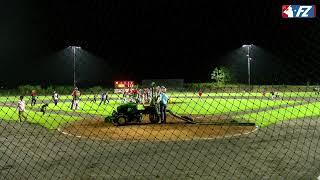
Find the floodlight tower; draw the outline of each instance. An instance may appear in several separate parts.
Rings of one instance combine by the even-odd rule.
[[[251,72],[250,65],[250,60],[251,62],[252,58],[250,58],[250,49],[252,48],[253,44],[249,44],[251,45],[244,45],[241,47],[246,48],[247,48],[247,53],[246,57],[247,55],[248,67],[248,84],[250,89],[251,81],[251,76],[250,72],[251,74],[250,70]]]
[[[81,47],[77,46],[71,46],[71,47],[73,51],[73,64],[74,68],[73,71],[74,87],[76,87],[76,69],[75,71],[76,67],[75,65],[76,61],[76,49],[81,49]]]

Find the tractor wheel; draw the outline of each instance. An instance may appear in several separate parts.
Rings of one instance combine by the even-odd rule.
[[[159,118],[160,119],[158,115],[154,114],[149,114],[149,118],[150,122],[154,124],[159,122]]]
[[[122,115],[120,116],[119,116],[113,120],[113,124],[118,126],[125,125],[127,122],[127,117]]]

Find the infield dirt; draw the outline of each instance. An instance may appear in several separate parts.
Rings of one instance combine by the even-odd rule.
[[[67,124],[59,128],[59,131],[74,136],[85,138],[107,140],[150,140],[161,141],[172,140],[170,141],[179,140],[206,139],[224,138],[225,137],[237,136],[251,132],[256,129],[256,126],[246,126],[229,123],[227,121],[231,121],[228,117],[190,116],[198,122],[208,122],[210,118],[212,122],[223,122],[223,125],[205,124],[189,124],[170,115],[168,115],[166,124],[151,124],[146,120],[138,124],[130,124],[123,126],[115,126],[111,123],[107,123],[102,119],[87,119]]]

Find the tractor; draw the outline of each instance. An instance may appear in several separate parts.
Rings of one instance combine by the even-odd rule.
[[[119,126],[128,124],[133,123],[138,123],[142,122],[142,119],[143,115],[147,115],[151,123],[158,123],[160,118],[159,111],[159,105],[157,101],[157,94],[155,91],[155,85],[156,84],[152,83],[152,96],[151,100],[150,105],[146,105],[142,110],[138,109],[138,103],[133,103],[131,102],[123,104],[119,106],[118,106],[116,111],[113,111],[112,115],[105,118],[105,122],[112,122],[114,125]]]

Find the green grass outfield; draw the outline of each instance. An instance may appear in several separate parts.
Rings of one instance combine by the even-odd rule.
[[[258,92],[254,92],[250,93],[249,92],[243,93],[236,93],[238,92],[232,93],[212,93],[214,92],[208,93],[204,92],[203,95],[205,97],[225,96],[226,97],[232,96],[239,97],[251,97],[249,96],[262,97],[262,93]],[[302,98],[315,97],[319,97],[320,99],[320,96],[313,92],[280,92],[279,95],[281,97],[293,98],[298,97]],[[174,97],[185,97],[198,96],[198,92],[168,92],[168,95]],[[0,102],[12,102],[17,101],[19,100],[19,96],[3,96],[1,97],[0,98]],[[37,99],[39,101],[48,100],[52,100],[52,97],[48,95],[49,96],[38,96]],[[58,98],[61,100],[72,99],[71,95],[62,95]],[[110,94],[109,97],[112,98],[122,98],[123,96],[119,94]],[[84,95],[80,97],[83,99],[93,99],[93,95]],[[25,96],[25,101],[31,101],[31,97],[29,96]],[[268,97],[272,97],[270,93],[266,93],[267,98]],[[96,95],[98,101],[100,99],[100,95]]]
[[[79,120],[83,119],[83,118],[75,116],[71,116],[54,114],[46,113],[48,114],[43,115],[39,112],[30,111],[26,110],[25,114],[27,115],[27,121],[32,123],[36,123],[41,125],[49,129],[56,129],[62,124]],[[0,106],[0,117],[2,120],[9,121],[17,121],[19,120],[18,116],[18,112],[16,108]]]
[[[291,106],[292,107],[283,108],[272,110],[265,111],[257,113],[253,113],[237,116],[236,115],[236,119],[243,120],[245,120],[249,122],[253,122],[257,125],[261,127],[266,127],[272,124],[274,124],[279,123],[283,121],[292,120],[300,118],[319,116],[320,116],[320,102],[315,102],[317,103],[312,103],[303,105]]]
[[[168,109],[169,109],[178,114],[203,115],[216,115],[224,113],[240,112],[282,105],[293,106],[291,107],[265,111],[257,113],[251,113],[235,117],[236,119],[254,122],[261,127],[265,127],[272,124],[287,120],[312,116],[318,116],[320,104],[312,103],[298,106],[292,104],[299,102],[294,97],[319,97],[313,92],[287,92],[280,94],[280,96],[287,97],[293,97],[289,100],[245,99],[228,99],[218,98],[206,99],[194,98],[190,96],[197,96],[197,93],[185,93],[175,92],[168,95],[172,96]],[[46,115],[41,115],[43,113],[31,111],[30,103],[29,101],[26,107],[29,121],[32,122],[37,123],[49,129],[56,129],[60,124],[80,120],[83,118],[76,116],[63,115],[63,112],[74,112],[70,108],[72,102],[64,100],[70,100],[71,96],[64,95],[66,96],[60,96],[60,101],[57,107],[50,103]],[[74,111],[76,112],[100,116],[104,117],[110,115],[121,102],[122,96],[112,94],[110,97],[115,98],[120,98],[117,100],[110,100],[109,104],[99,106],[99,96],[96,103],[89,101],[81,101],[80,104],[81,109]],[[18,121],[18,114],[16,108],[0,106],[0,119],[8,121]],[[262,93],[210,93],[208,94],[204,93],[204,96],[233,96],[237,97],[248,96],[262,96]],[[0,102],[18,102],[18,96],[10,96],[8,97],[0,97]],[[39,96],[37,101],[51,100],[51,96]],[[93,99],[93,95],[84,95],[81,99]],[[40,110],[41,103],[33,107],[36,111]],[[50,113],[50,111],[59,110],[61,114]],[[26,96],[25,100],[30,101],[30,96]]]
[[[270,100],[244,99],[198,99],[192,100],[188,98],[179,98],[179,102],[173,104],[169,103],[168,108],[169,109],[178,114],[188,114],[197,115],[195,114],[204,115],[215,115],[223,113],[240,111],[247,110],[252,110],[262,108],[277,106],[277,105],[292,104],[296,101],[274,101]],[[99,106],[99,102],[94,103],[89,101],[80,101],[80,109],[74,112],[86,113],[96,115],[107,116],[111,115],[112,111],[116,109],[121,103],[120,101],[111,101],[105,105],[103,104]],[[71,102],[62,102],[55,106],[54,104],[50,104],[47,109],[50,110],[62,110],[68,112],[73,112],[74,110],[71,109]],[[40,109],[40,105],[36,105],[35,108]],[[31,106],[27,104],[27,108],[31,108]],[[141,104],[140,108],[143,106]]]
[[[226,93],[228,92],[222,93],[208,93],[204,92],[202,96],[206,97],[207,96],[211,97],[212,96],[226,96],[224,97],[232,96],[245,97],[252,96],[259,97],[263,97],[263,94],[260,92],[243,92],[245,93],[239,92],[234,92]],[[319,95],[314,92],[278,92],[279,96],[282,97],[289,97],[287,98],[294,97],[300,97],[304,98],[313,97],[319,97],[320,99],[320,95]],[[174,92],[170,93],[169,91],[168,95],[170,96],[181,97],[195,96],[199,96],[197,92],[191,93],[193,92]],[[271,93],[267,92],[265,96],[270,97],[271,97]]]
[[[167,106],[169,107],[167,108],[178,114],[207,115],[215,115],[223,113],[242,111],[247,110],[251,110],[270,107],[287,104],[292,104],[296,102],[294,101],[276,101],[270,100],[248,99],[199,99],[193,100],[186,98],[185,98],[183,102],[184,103],[179,103]]]
[[[52,103],[47,107],[47,111],[52,110],[61,110],[67,112],[76,112],[89,114],[93,115],[108,116],[110,116],[114,109],[115,111],[117,106],[121,105],[121,102],[119,101],[110,101],[110,103],[105,105],[103,103],[100,107],[98,101],[95,103],[88,101],[80,101],[79,105],[80,109],[75,111],[71,109],[71,102],[61,102],[56,106]],[[32,108],[39,109],[40,109],[41,105],[39,104],[38,104]],[[31,105],[27,105],[26,107],[31,109]]]

